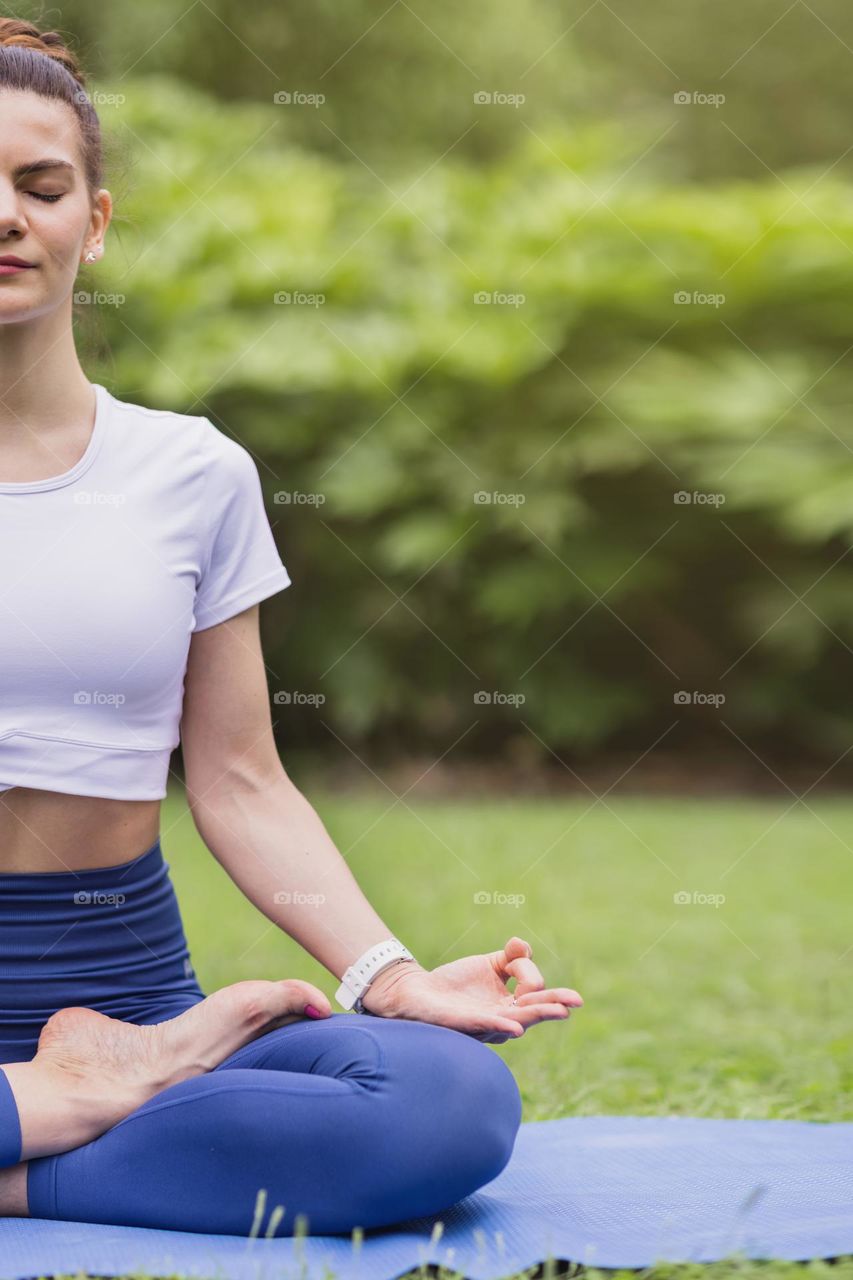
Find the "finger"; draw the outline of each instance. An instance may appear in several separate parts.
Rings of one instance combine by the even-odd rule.
[[[511,1039],[515,1039],[519,1038],[518,1034],[509,1035],[508,1033],[494,1032],[490,1033],[474,1033],[472,1037],[485,1043],[502,1044]]]
[[[532,957],[532,946],[525,940],[513,934],[509,939],[503,951],[505,961],[511,961],[520,958],[528,958]]]
[[[481,1039],[489,1043],[502,1043],[509,1039],[518,1039],[531,1027],[536,1025],[540,1022],[549,1020],[560,1021],[566,1020],[570,1015],[570,1010],[560,1004],[544,1004],[527,1008],[524,1013],[520,1015],[521,1027],[511,1034],[499,1031],[492,1033],[477,1033],[476,1038]]]
[[[524,1035],[525,1029],[525,1025],[520,1022],[514,1022],[506,1024],[506,1029],[503,1029],[503,1023],[499,1033],[509,1039],[517,1039]]]
[[[564,1021],[570,1017],[571,1012],[565,1005],[554,1003],[545,1003],[540,1005],[526,1006],[523,1012],[519,1010],[519,1020],[521,1024],[521,1031],[508,1036],[502,1032],[493,1035],[477,1036],[487,1040],[487,1042],[501,1043],[507,1038],[518,1039],[531,1027],[543,1021]]]
[[[519,1019],[525,1027],[529,1026],[544,1020],[564,1020],[570,1017],[572,1011],[561,1003],[542,1003],[534,1005],[516,1006]]]
[[[506,1038],[511,1039],[516,1039],[523,1035],[525,1030],[524,1025],[519,1022],[499,1019],[493,1029]]]
[[[520,958],[509,962],[506,966],[508,975],[516,979],[515,994],[540,991],[545,987],[545,980],[540,970],[530,958]]]
[[[582,1007],[584,1002],[579,993],[572,989],[562,987],[537,990],[520,994],[518,986],[513,994],[519,1005],[534,1003],[541,1001],[557,1001],[575,1007]]]
[[[545,984],[543,976],[532,960],[532,948],[528,942],[514,934],[509,939],[502,953],[496,953],[497,966],[503,979],[515,978],[517,982],[516,992],[520,986],[523,992],[542,989]]]
[[[457,1016],[445,1015],[439,1024],[463,1031],[479,1039],[488,1039],[494,1035],[498,1035],[505,1039],[514,1039],[520,1037],[524,1031],[524,1026],[519,1022],[512,1019],[498,1016],[492,1017],[484,1017],[480,1015],[471,1015],[461,1014]]]
[[[324,1016],[328,1016],[331,1012],[331,1004],[324,992],[315,985],[304,980],[296,979],[288,979],[282,981],[294,991],[296,1003],[302,1001],[313,1006]]]

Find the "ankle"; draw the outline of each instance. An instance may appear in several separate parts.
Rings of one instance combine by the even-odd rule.
[[[80,1129],[92,1135],[84,1140],[89,1142],[110,1128],[147,1100],[149,1091],[140,1087],[138,1082],[110,1078],[106,1079],[101,1074],[76,1075],[66,1078],[65,1069],[46,1068],[60,1078],[59,1087],[65,1086],[65,1100],[68,1108],[72,1110]]]
[[[97,1081],[41,1061],[37,1058],[28,1062],[4,1064],[3,1068],[16,1100],[22,1139],[21,1162],[31,1159],[72,1149],[90,1142],[123,1117],[117,1113],[120,1104]]]

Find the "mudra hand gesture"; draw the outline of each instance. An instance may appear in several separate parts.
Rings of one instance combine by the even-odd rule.
[[[565,987],[546,987],[543,976],[532,960],[532,947],[520,937],[512,936],[502,950],[462,958],[427,971],[411,960],[394,965],[378,975],[363,997],[362,1005],[369,1014],[417,1020],[443,1025],[462,1031],[482,1041],[496,1043],[519,1037],[530,1027],[542,1021],[567,1019],[572,1009],[584,1005],[578,991]],[[514,991],[510,992],[506,984],[511,977],[517,981]]]

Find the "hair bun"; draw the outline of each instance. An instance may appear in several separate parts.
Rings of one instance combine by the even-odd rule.
[[[13,18],[0,18],[0,47],[23,47],[42,53],[61,64],[81,86],[85,86],[85,77],[74,54],[66,47],[63,37],[56,31],[42,32],[35,26],[29,22]]]

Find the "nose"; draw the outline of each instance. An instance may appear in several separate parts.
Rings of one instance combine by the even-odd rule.
[[[20,238],[26,233],[27,225],[24,215],[22,201],[18,192],[13,187],[3,183],[0,187],[0,240],[12,236]]]
[[[0,243],[9,238],[21,239],[25,235],[26,227],[23,221],[12,217],[4,217],[0,213]]]
[[[26,223],[23,217],[10,212],[5,214],[0,209],[0,237],[4,237],[10,235],[14,235],[19,237],[24,235],[26,230]]]

